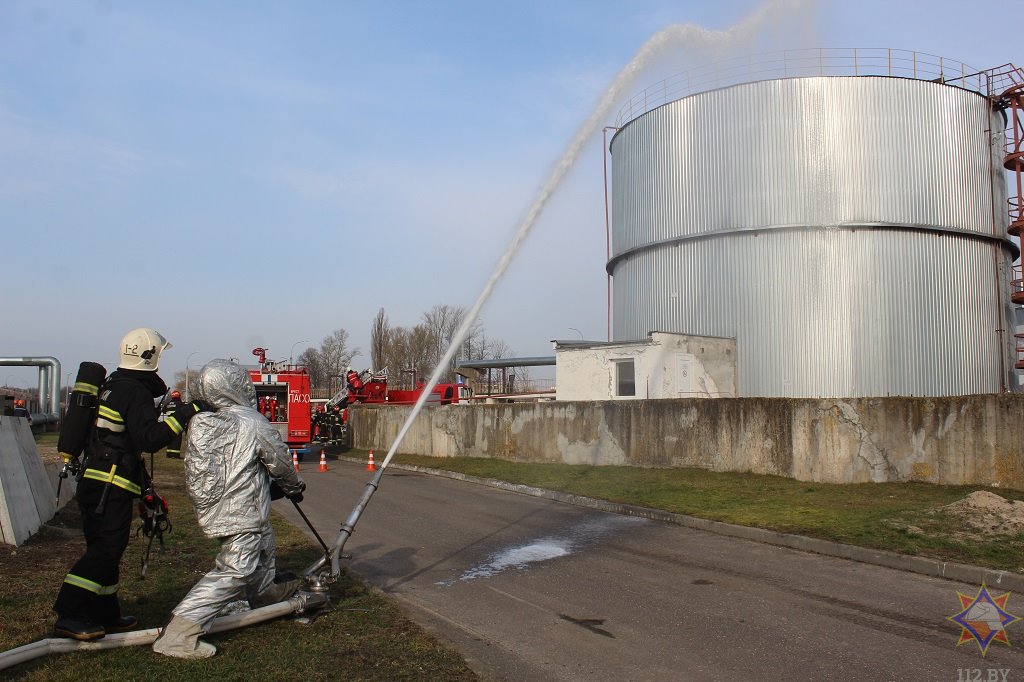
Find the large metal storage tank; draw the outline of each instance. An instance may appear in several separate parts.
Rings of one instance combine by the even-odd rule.
[[[1011,386],[1014,350],[1008,280],[1017,249],[1006,236],[1006,186],[1001,162],[1003,119],[983,94],[949,83],[895,77],[821,76],[748,82],[685,96],[642,113],[623,125],[612,138],[612,247],[607,271],[613,276],[612,339],[640,339],[655,331],[736,338],[739,395],[800,397],[935,396],[1001,392]]]

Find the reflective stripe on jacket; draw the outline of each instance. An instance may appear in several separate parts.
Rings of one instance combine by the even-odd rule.
[[[167,446],[182,429],[175,419],[173,425],[159,420],[154,398],[167,388],[156,373],[118,369],[107,380],[100,389],[96,425],[85,449],[83,477],[121,488],[137,496],[146,484],[141,456],[143,452],[155,452]]]

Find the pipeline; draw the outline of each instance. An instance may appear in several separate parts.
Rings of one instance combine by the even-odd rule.
[[[162,632],[162,627],[108,635],[97,641],[86,642],[62,638],[52,638],[42,640],[0,653],[0,671],[33,659],[56,653],[65,653],[75,651],[93,651],[130,646],[151,645]],[[290,614],[301,614],[308,610],[320,608],[326,605],[328,600],[326,595],[301,592],[287,600],[256,609],[221,617],[214,620],[208,633],[211,634],[244,627]]]
[[[58,414],[46,413],[31,413],[30,416],[32,425],[37,425],[58,423],[60,420]]]
[[[58,421],[60,416],[60,389],[61,367],[59,360],[49,356],[41,356],[39,357],[0,357],[0,366],[37,366],[39,378],[38,385],[38,398],[40,410],[46,404],[48,410],[37,415],[33,415],[33,420],[40,419],[39,423],[47,423],[51,421]],[[49,393],[48,403],[46,399],[46,393]]]

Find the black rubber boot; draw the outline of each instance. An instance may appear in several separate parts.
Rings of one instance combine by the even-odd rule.
[[[106,633],[115,633],[128,631],[136,627],[138,623],[137,618],[133,616],[123,616],[111,623],[105,623],[103,627]]]
[[[89,641],[105,637],[106,631],[102,626],[92,623],[74,620],[69,618],[59,618],[54,625],[54,632],[57,636],[75,639],[81,641]]]

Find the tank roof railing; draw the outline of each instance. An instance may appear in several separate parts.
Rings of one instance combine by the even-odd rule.
[[[889,48],[807,48],[749,55],[714,63],[671,76],[634,95],[620,108],[615,124],[618,128],[638,116],[666,103],[708,90],[751,82],[789,78],[835,76],[888,76],[940,82],[973,91],[988,97],[995,96],[1018,82],[1020,71],[1010,64],[990,69],[980,70],[960,62],[921,52]]]

